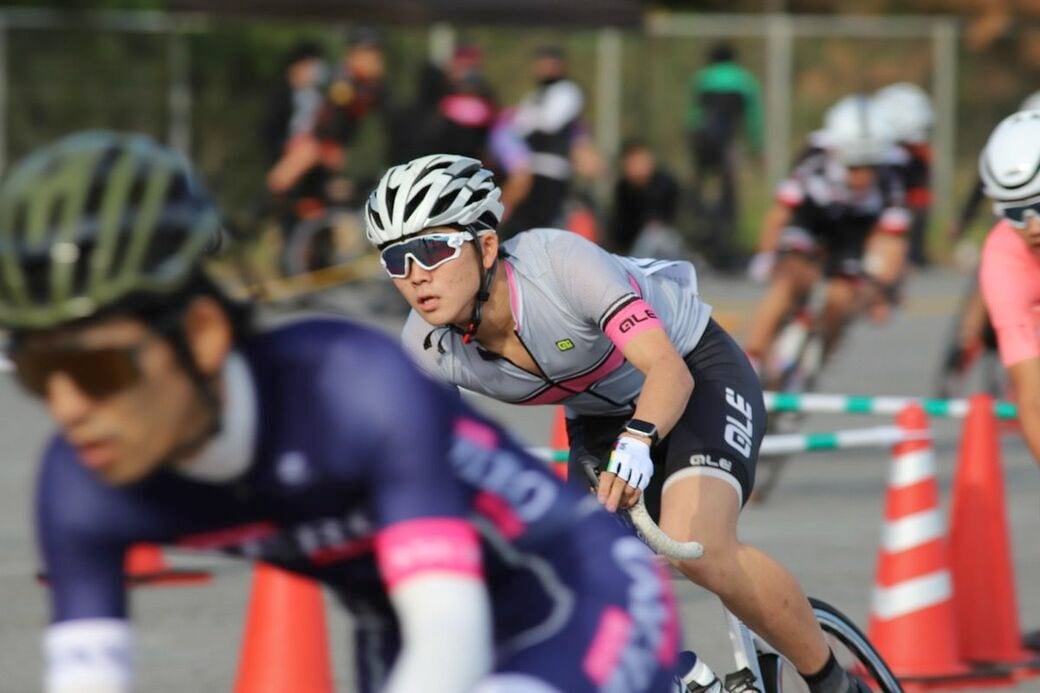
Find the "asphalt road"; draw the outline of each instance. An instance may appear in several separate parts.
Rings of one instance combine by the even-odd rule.
[[[867,622],[876,558],[889,453],[883,449],[805,455],[789,463],[780,487],[767,505],[748,507],[741,521],[740,536],[789,566],[809,593],[836,604],[862,626]],[[139,690],[160,693],[231,690],[235,675],[250,577],[249,567],[229,561],[205,559],[215,570],[215,578],[205,586],[138,589],[132,594],[138,641]],[[18,693],[39,690],[41,628],[47,621],[46,594],[32,578],[37,568],[30,517],[35,460],[49,428],[41,407],[23,398],[9,378],[0,375],[0,440],[7,451],[0,467],[0,691]],[[950,272],[931,272],[913,278],[904,310],[885,328],[858,324],[820,383],[821,392],[929,396],[941,346],[965,279]],[[1024,628],[1040,627],[1040,480],[1037,467],[1017,436],[1004,436],[1003,447],[1009,518],[1012,533],[1020,619]],[[717,599],[688,583],[675,581],[683,611],[686,641],[720,672],[730,668],[729,649]],[[704,276],[700,288],[722,322],[738,333],[761,289],[738,280]],[[531,446],[547,444],[551,409],[511,407],[476,399]],[[351,690],[348,619],[329,604],[330,640],[339,690]],[[948,504],[958,438],[957,422],[936,422],[938,471],[943,503]],[[885,423],[876,419],[821,415],[808,418],[806,429],[820,431]],[[1022,684],[1018,690],[1040,690],[1040,683]],[[348,307],[351,301],[334,295],[331,301]]]

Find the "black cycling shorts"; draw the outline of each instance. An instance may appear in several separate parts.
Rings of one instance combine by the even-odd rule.
[[[695,474],[710,475],[732,483],[742,505],[747,501],[753,488],[758,453],[766,428],[766,412],[760,383],[743,351],[727,333],[712,319],[695,348],[685,359],[694,380],[694,389],[683,413],[673,430],[652,451],[655,472],[645,497],[647,507],[653,517],[659,517],[661,491],[667,481]],[[580,456],[591,454],[601,460],[601,468],[605,468],[613,445],[630,416],[604,417],[581,416],[567,421],[570,449],[568,477],[573,483],[587,486],[586,478],[578,463]]]
[[[834,218],[830,217],[825,210],[812,205],[804,205],[793,212],[791,224],[782,231],[779,249],[781,253],[798,253],[822,262],[822,269],[825,277],[858,277],[862,272],[862,261],[868,239],[877,222],[878,215],[846,215]]]

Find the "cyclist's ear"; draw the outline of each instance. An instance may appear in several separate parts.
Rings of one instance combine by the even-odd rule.
[[[496,232],[481,234],[478,238],[478,246],[481,250],[483,267],[487,270],[493,266],[497,259],[499,251],[499,240]]]
[[[192,301],[184,315],[184,333],[199,370],[206,376],[212,376],[219,372],[232,346],[234,332],[229,317],[219,302],[208,296],[199,296]]]

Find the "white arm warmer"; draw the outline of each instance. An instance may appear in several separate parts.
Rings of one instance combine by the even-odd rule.
[[[429,693],[464,693],[472,690],[479,681],[491,672],[493,660],[492,624],[490,601],[484,583],[474,578],[442,573],[432,573],[411,578],[392,589],[390,598],[401,626],[402,646],[384,693],[413,693],[420,690]]]
[[[49,626],[44,636],[45,669],[44,693],[128,693],[131,689],[131,662],[132,638],[129,623],[122,619],[98,618],[66,621]]]

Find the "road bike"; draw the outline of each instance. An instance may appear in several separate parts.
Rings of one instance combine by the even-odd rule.
[[[725,693],[787,693],[808,691],[808,687],[794,665],[724,607],[735,666],[735,670],[719,677]],[[901,685],[881,656],[858,627],[838,609],[819,599],[809,598],[813,611],[831,649],[840,665],[881,693],[902,693]],[[695,560],[703,555],[704,547],[696,542],[679,542],[668,536],[649,515],[641,495],[634,506],[618,513],[619,520],[626,523],[656,554],[678,560]],[[590,455],[581,458],[580,462],[591,488],[598,488],[599,460]],[[694,688],[680,689],[678,681],[676,690],[682,692],[703,690]]]

